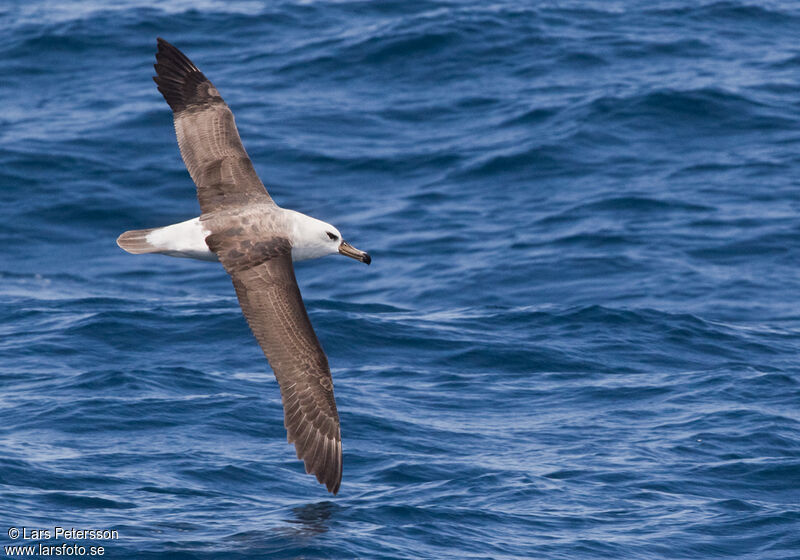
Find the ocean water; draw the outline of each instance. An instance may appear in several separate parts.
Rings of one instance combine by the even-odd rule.
[[[800,5],[781,1],[386,1],[4,1],[0,6],[0,537],[1,544],[97,547],[114,559],[306,558],[787,559],[800,556]],[[342,425],[345,467],[341,492],[331,497],[303,468],[286,442],[278,386],[239,309],[229,278],[218,264],[123,253],[114,243],[119,232],[187,220],[199,213],[194,188],[178,154],[169,110],[151,79],[157,35],[181,47],[216,85],[234,111],[245,146],[277,203],[334,223],[353,244],[373,254],[372,267],[334,256],[296,266],[311,320],[331,361]],[[71,540],[29,534],[58,527],[117,531],[116,538]],[[11,527],[29,532],[11,540]]]

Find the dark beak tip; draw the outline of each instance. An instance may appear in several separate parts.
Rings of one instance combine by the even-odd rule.
[[[370,265],[372,260],[370,255],[369,254],[365,254],[362,259],[365,264]]]

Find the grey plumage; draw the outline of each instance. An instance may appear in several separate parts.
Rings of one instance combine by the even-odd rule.
[[[282,214],[267,193],[242,145],[232,113],[213,85],[193,63],[175,47],[159,37],[155,82],[173,111],[175,128],[182,157],[195,184],[202,212],[200,220],[210,233],[206,240],[209,249],[215,253],[231,277],[244,315],[263,350],[280,385],[288,440],[295,445],[298,457],[304,461],[306,472],[311,473],[334,494],[338,492],[342,476],[342,450],[339,420],[328,361],[309,320],[294,274],[290,244]]]
[[[243,146],[236,127],[233,114],[214,86],[182,52],[159,37],[155,68],[158,75],[153,78],[173,111],[176,135],[183,160],[197,188],[198,199],[203,213],[212,212],[226,206],[242,206],[252,204],[273,204],[254,168]]]

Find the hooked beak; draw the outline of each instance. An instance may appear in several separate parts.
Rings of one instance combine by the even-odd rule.
[[[368,265],[371,263],[371,258],[369,254],[363,251],[358,250],[345,241],[342,241],[339,247],[339,253],[346,256],[353,258],[362,262]]]

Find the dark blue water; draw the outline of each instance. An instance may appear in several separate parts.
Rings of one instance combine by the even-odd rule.
[[[181,1],[67,2],[5,0],[0,9],[0,542],[103,545],[108,558],[644,558],[800,558],[800,6],[790,2],[600,2],[332,2]],[[199,214],[194,189],[178,154],[169,110],[150,79],[157,35],[178,45],[201,67],[233,108],[246,148],[277,203],[334,223],[352,243],[374,255],[371,268],[335,256],[296,267],[308,310],[332,365],[342,423],[345,469],[341,493],[334,498],[305,473],[286,442],[278,385],[243,319],[228,277],[218,264],[125,254],[113,242],[121,231],[182,221]],[[9,527],[52,529],[56,526],[119,531],[113,540],[8,539]]]

